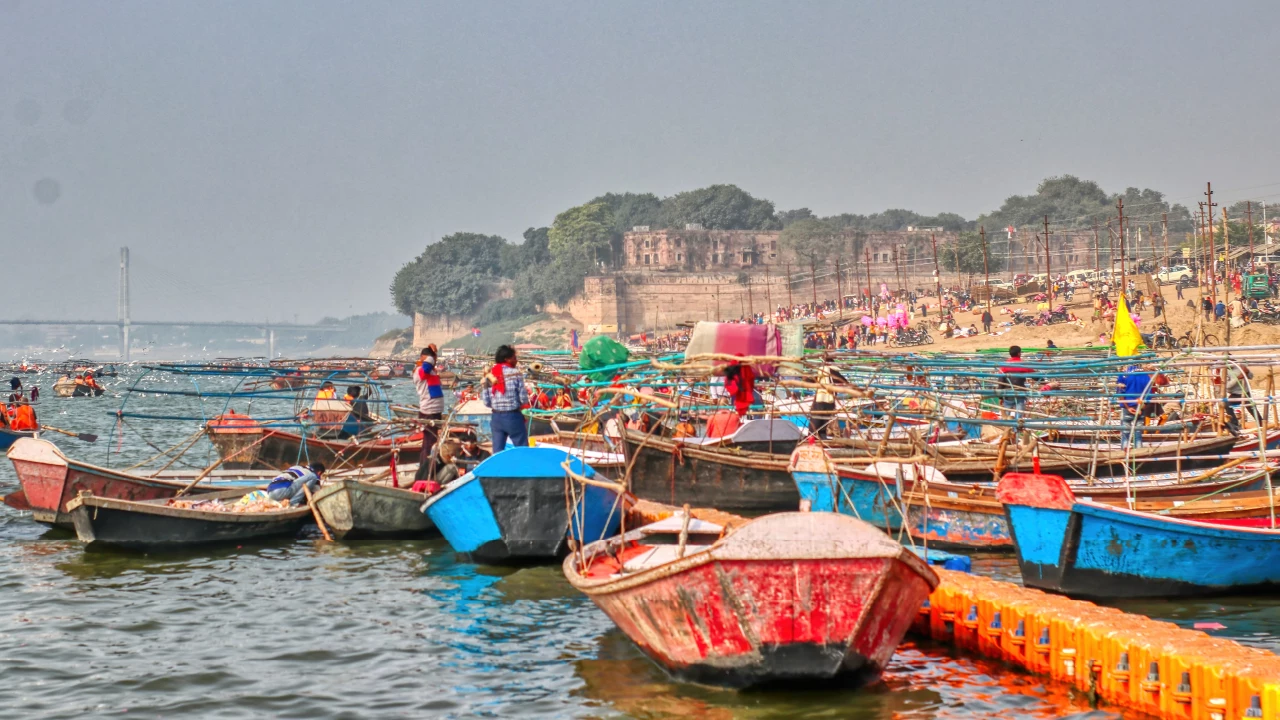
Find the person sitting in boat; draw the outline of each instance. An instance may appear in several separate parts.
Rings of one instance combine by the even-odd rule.
[[[268,485],[266,489],[268,495],[272,500],[279,501],[288,500],[291,506],[299,506],[307,502],[304,486],[313,493],[318,489],[325,471],[325,465],[318,463],[314,463],[308,466],[296,465],[291,467],[273,479]]]
[[[697,430],[694,424],[691,422],[690,417],[687,413],[681,413],[677,424],[674,429],[672,437],[676,439],[697,437]]]
[[[333,383],[329,381],[325,381],[322,385],[315,398],[315,400],[319,400],[336,399],[336,389]]]
[[[568,409],[573,407],[573,400],[567,388],[561,387],[557,392],[552,406],[556,409]]]
[[[473,467],[489,457],[490,453],[482,448],[478,439],[473,433],[464,436],[460,443],[460,448],[456,457],[458,462],[467,467]]]
[[[342,400],[351,406],[351,410],[348,415],[339,434],[339,438],[348,438],[357,436],[371,425],[372,419],[368,408],[367,401],[362,398],[362,386],[349,386]]]
[[[27,398],[22,389],[22,385],[21,380],[15,377],[10,379],[11,393],[8,397],[8,403],[13,404],[21,402],[26,402]]]

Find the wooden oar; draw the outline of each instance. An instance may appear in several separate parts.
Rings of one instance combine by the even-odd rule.
[[[95,443],[99,437],[95,434],[85,433],[77,433],[46,425],[41,425],[40,430],[51,431],[81,440],[88,443]]]
[[[308,486],[304,483],[302,487],[309,507],[317,524],[319,527],[325,540],[332,542],[332,538],[315,505],[310,491]]]

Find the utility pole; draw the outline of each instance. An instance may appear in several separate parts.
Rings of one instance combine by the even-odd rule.
[[[1264,244],[1270,245],[1271,241],[1269,235],[1269,228],[1267,223],[1265,202],[1261,202],[1262,210],[1262,218],[1264,233]],[[1269,248],[1268,253],[1269,255]]]
[[[937,251],[936,234],[931,233],[931,240],[934,265],[934,275],[936,286],[937,295],[940,305],[942,297],[940,274]]]
[[[1216,273],[1214,272],[1213,249],[1206,239],[1207,235],[1205,219],[1206,214],[1204,201],[1202,201],[1198,203],[1200,207],[1198,221],[1200,232],[1200,247],[1203,251],[1199,256],[1202,260],[1204,271],[1210,279],[1210,297],[1212,302],[1216,303]]]
[[[1230,267],[1229,229],[1228,225],[1227,208],[1223,207],[1222,212],[1224,244],[1224,301],[1229,307],[1230,301],[1231,284]],[[1228,318],[1226,330],[1226,344],[1229,348],[1231,344],[1231,319]]]
[[[844,302],[843,297],[841,269],[840,257],[837,255],[836,262],[837,298],[838,312],[838,318],[843,319]]]
[[[899,268],[899,259],[898,246],[894,245],[891,251],[891,255],[894,267],[895,288],[892,290],[895,294],[900,287],[901,283]]]
[[[785,264],[785,268],[788,294],[788,309],[790,310],[794,309],[794,304],[792,294],[790,269],[789,262]]]
[[[1252,266],[1255,248],[1254,247],[1252,227],[1252,220],[1251,201],[1247,201],[1246,205],[1247,223],[1247,229],[1250,253],[1250,265]]]
[[[748,276],[746,285],[747,289],[748,313],[749,317],[754,318],[754,310],[750,276]]]
[[[1095,279],[1100,270],[1098,227],[1096,220],[1093,223],[1094,249],[1094,260]]]
[[[1168,242],[1167,219],[1167,212],[1162,214],[1162,233],[1165,255],[1165,267],[1168,268],[1172,266],[1170,251]]]
[[[959,236],[958,234],[953,246],[953,251],[957,276],[957,286],[963,288],[963,284],[961,276],[959,249]]]
[[[817,313],[816,277],[816,260],[811,256],[811,284],[813,296],[813,311]]]
[[[1046,277],[1048,288],[1049,310],[1053,309],[1054,294],[1053,289],[1053,281],[1051,265],[1050,234],[1048,216],[1044,215],[1044,235],[1046,266]]]
[[[867,288],[867,298],[869,303],[873,293],[871,275],[871,256],[869,248],[864,248],[866,266]]]
[[[129,250],[127,246],[120,249],[120,261],[118,295],[118,319],[120,331],[120,353],[122,361],[126,362],[130,361],[130,337],[131,325],[130,314],[129,259]]]
[[[855,281],[856,289],[855,293],[857,300],[857,305],[860,306],[863,299],[861,277],[859,269],[857,268],[858,258],[856,251],[852,251],[852,256],[853,260],[852,271],[853,277]]]
[[[991,307],[991,300],[992,290],[990,286],[990,279],[988,255],[985,237],[985,226],[980,226],[980,236],[982,247],[984,263],[985,286],[987,295],[987,305],[988,311]]]
[[[1120,288],[1121,293],[1127,292],[1127,269],[1126,265],[1127,257],[1127,250],[1125,244],[1125,220],[1123,214],[1123,199],[1118,197],[1118,219],[1117,223],[1119,230],[1119,245],[1121,256],[1121,283]]]
[[[1206,194],[1207,199],[1205,207],[1205,216],[1208,233],[1207,240],[1211,263],[1213,260],[1213,254],[1216,252],[1214,243],[1212,222],[1213,214],[1213,209],[1216,205],[1212,200],[1212,196],[1211,183],[1206,182]],[[1214,302],[1216,303],[1216,273],[1214,273],[1215,281],[1213,295]]]

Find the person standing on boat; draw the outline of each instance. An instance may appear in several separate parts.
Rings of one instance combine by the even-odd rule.
[[[1026,398],[1025,394],[1028,375],[1033,371],[1021,363],[1021,346],[1014,345],[1009,348],[1009,360],[998,369],[1001,374],[999,385],[1005,392],[1001,402],[1003,406],[1012,410],[1019,415],[1026,410]]]
[[[1117,387],[1121,412],[1121,446],[1126,449],[1131,444],[1135,447],[1142,447],[1142,434],[1138,426],[1145,415],[1144,410],[1150,395],[1154,391],[1153,378],[1149,373],[1139,371],[1135,368],[1129,372],[1123,373],[1117,378]]]
[[[1228,363],[1223,372],[1225,384],[1226,396],[1224,404],[1228,430],[1234,435],[1240,433],[1240,418],[1236,408],[1243,405],[1253,416],[1256,422],[1263,424],[1262,419],[1254,403],[1245,398],[1251,398],[1251,393],[1248,382],[1253,377],[1250,369],[1246,366]]]
[[[491,421],[494,453],[504,450],[508,439],[517,447],[528,446],[528,432],[521,409],[529,405],[529,394],[522,374],[517,368],[517,352],[509,345],[503,345],[495,352],[495,363],[483,380],[482,402],[492,410]]]
[[[432,477],[433,472],[432,465],[433,451],[438,439],[438,425],[442,419],[445,404],[443,390],[437,368],[438,360],[438,352],[435,344],[430,344],[421,350],[419,360],[412,376],[419,399],[419,409],[418,416],[422,423],[423,436],[418,469],[415,475],[415,480],[423,480]]]
[[[273,479],[268,485],[266,489],[268,495],[272,500],[279,501],[288,500],[291,506],[300,506],[307,502],[304,486],[313,493],[318,490],[326,467],[319,463],[314,463],[308,466],[296,465],[291,467]]]

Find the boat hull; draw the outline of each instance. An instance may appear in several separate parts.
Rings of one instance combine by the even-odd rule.
[[[710,548],[656,567],[616,576],[599,583],[578,574],[572,557],[565,561],[565,574],[578,589],[586,593],[646,655],[678,679],[740,688],[800,684],[859,685],[878,678],[937,580],[921,561],[863,522],[827,513],[784,513],[755,520],[766,526],[753,529],[751,522]],[[844,551],[850,546],[875,546],[865,557]]]
[[[67,504],[81,493],[86,492],[98,497],[137,501],[172,498],[184,487],[183,483],[143,478],[69,460],[54,446],[46,441],[34,439],[19,439],[10,450],[9,457],[13,464],[21,486],[22,497],[37,522],[72,529],[72,519],[67,513]]]
[[[554,562],[568,551],[570,538],[585,543],[618,534],[624,509],[618,487],[595,478],[595,470],[563,449],[550,447],[518,447],[498,452],[424,502],[422,508],[455,551],[481,563],[522,565]],[[570,479],[566,468],[582,481]]]
[[[77,536],[89,548],[111,547],[143,551],[174,549],[204,545],[232,543],[295,535],[312,518],[307,507],[273,513],[241,513],[181,510],[153,504],[87,497],[74,500],[69,509]]]
[[[654,437],[628,433],[625,439],[629,459],[634,458],[630,490],[637,498],[679,506],[686,504],[695,507],[714,507],[726,512],[749,516],[793,510],[798,507],[800,496],[787,468],[787,455],[745,457],[723,448],[696,447]]]
[[[565,478],[481,477],[469,474],[426,502],[422,509],[456,552],[466,555],[479,564],[520,565],[554,562],[567,553],[569,537],[579,535],[589,541],[616,534],[621,523],[621,511],[616,494],[600,487],[584,487],[572,515],[566,511]]]
[[[350,480],[324,484],[314,496],[314,504],[333,537],[338,539],[397,538],[423,537],[435,531],[434,523],[419,509],[428,496],[407,489]]]
[[[1068,486],[1055,476],[1016,476],[1002,480],[1000,492],[1017,547],[1019,563],[1025,585],[1081,597],[1102,598],[1160,597],[1209,595],[1280,587],[1280,531],[1180,519],[1077,501]]]
[[[30,438],[35,436],[35,431],[18,431],[5,428],[0,430],[0,451],[7,451],[19,438]]]

